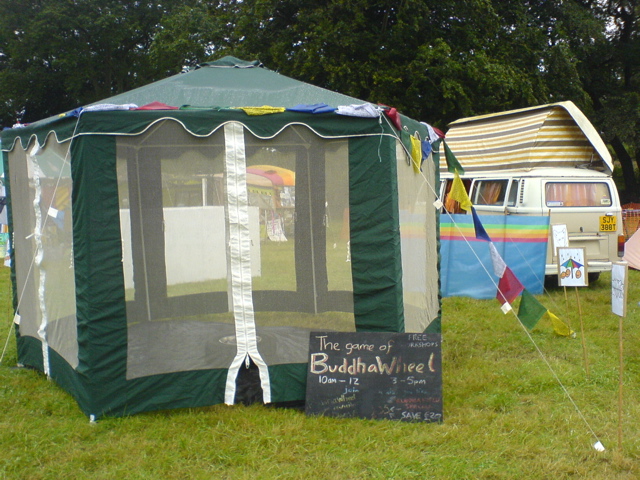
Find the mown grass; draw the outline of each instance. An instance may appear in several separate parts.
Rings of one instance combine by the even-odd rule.
[[[15,368],[16,354],[13,338],[0,369],[0,479],[366,479],[640,479],[640,311],[640,272],[630,271],[629,312],[625,320],[624,408],[622,417],[623,447],[618,451],[618,318],[610,312],[610,277],[604,274],[598,283],[579,291],[590,372],[586,378],[575,291],[571,290],[566,302],[563,290],[557,288],[538,298],[547,308],[571,323],[578,336],[574,339],[555,336],[549,321],[543,319],[528,337],[512,314],[503,315],[496,301],[448,298],[443,301],[443,389],[445,421],[441,424],[412,424],[399,422],[309,417],[298,411],[259,406],[214,406],[210,408],[151,413],[125,418],[104,419],[91,425],[68,394],[36,372]],[[4,267],[0,273],[3,318],[0,339],[3,345],[10,327],[8,270]],[[592,446],[598,438],[608,450],[598,453]]]

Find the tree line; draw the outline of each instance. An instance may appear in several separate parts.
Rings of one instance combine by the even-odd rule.
[[[393,106],[407,115],[446,130],[447,123],[458,118],[566,100],[571,100],[590,118],[617,159],[624,182],[623,201],[637,200],[640,195],[636,171],[640,166],[640,33],[638,0],[418,0],[56,0],[0,0],[0,122],[5,128],[19,122],[30,122],[72,109],[192,68],[200,63],[229,54],[245,60],[259,59],[265,66],[282,74],[371,102]]]

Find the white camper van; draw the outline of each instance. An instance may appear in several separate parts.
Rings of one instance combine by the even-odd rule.
[[[611,157],[599,135],[583,114],[571,101],[485,116],[462,119],[452,123],[445,140],[465,171],[460,175],[478,214],[505,215],[544,215],[550,217],[550,225],[566,224],[570,247],[584,247],[590,280],[596,280],[600,272],[611,270],[612,262],[619,260],[623,243],[621,207],[616,187],[611,175],[613,168]],[[451,213],[464,213],[448,195],[453,175],[447,172],[444,151],[441,155],[441,197],[445,209]],[[558,274],[557,258],[549,237],[545,273],[549,276]]]

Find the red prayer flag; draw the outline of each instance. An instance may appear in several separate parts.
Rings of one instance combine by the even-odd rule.
[[[170,106],[164,103],[156,101],[147,104],[139,107],[134,110],[178,110],[179,108],[180,107]]]
[[[399,113],[398,113],[397,109],[393,108],[389,108],[384,110],[385,115],[390,119],[393,124],[398,130],[402,130],[402,124]]]
[[[507,302],[511,304],[520,294],[524,290],[524,286],[522,284],[508,266],[507,266],[502,276],[499,281],[498,290],[496,297],[501,304]]]

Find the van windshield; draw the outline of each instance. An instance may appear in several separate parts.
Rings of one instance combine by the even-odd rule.
[[[612,205],[611,193],[608,184],[601,182],[548,182],[545,188],[545,196],[546,206],[551,207],[607,207]]]

